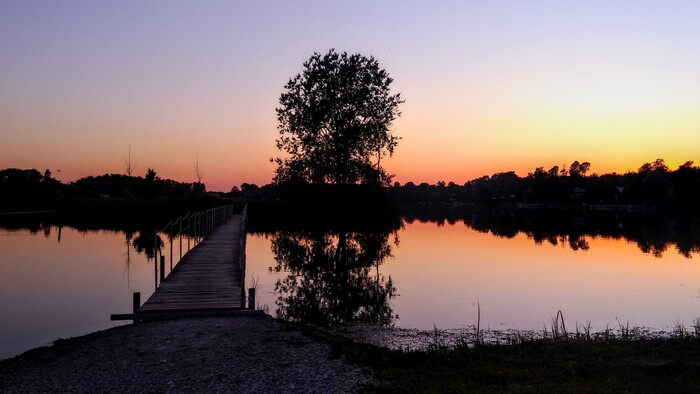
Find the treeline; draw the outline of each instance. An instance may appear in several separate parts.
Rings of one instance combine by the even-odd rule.
[[[50,171],[46,170],[43,174],[35,169],[21,169],[10,168],[0,170],[0,195],[4,198],[47,197],[72,196],[81,197],[106,197],[152,199],[166,195],[170,196],[185,197],[206,192],[206,187],[202,182],[186,183],[160,178],[153,169],[149,169],[144,176],[131,176],[119,174],[106,174],[98,176],[88,176],[67,184],[61,182],[53,178]]]
[[[149,169],[144,176],[130,176],[118,174],[107,174],[99,176],[88,176],[68,184],[66,190],[73,195],[83,197],[114,197],[132,199],[156,199],[164,196],[185,198],[204,194],[206,190],[205,183],[195,182],[189,183],[160,178],[153,169]]]
[[[35,169],[21,169],[9,168],[0,170],[0,212],[41,211],[53,210],[68,211],[86,210],[91,211],[99,210],[126,211],[148,211],[155,208],[165,211],[179,211],[187,205],[199,207],[208,207],[214,203],[211,196],[207,195],[205,185],[199,182],[189,183],[160,178],[153,169],[149,169],[144,176],[132,176],[117,174],[106,174],[98,176],[88,176],[66,184],[54,179],[49,169],[42,173]],[[183,201],[196,202],[191,204],[184,204]]]
[[[700,200],[700,168],[690,160],[671,171],[662,158],[643,165],[637,170],[621,174],[589,174],[591,163],[574,161],[567,167],[554,166],[548,169],[537,167],[526,176],[519,176],[513,171],[497,173],[472,180],[461,185],[450,182],[439,182],[435,184],[408,182],[402,185],[398,183],[383,189],[387,199],[404,208],[428,205],[461,204],[489,204],[493,203],[547,205],[611,205],[686,206],[697,205]],[[318,199],[318,190],[325,190],[328,186],[300,184],[265,185],[260,187],[254,184],[243,183],[240,187],[234,186],[228,196],[248,201],[271,200],[289,200],[289,196],[305,196],[310,199]],[[346,190],[340,195],[348,200],[356,190],[372,188],[368,185],[342,186]]]
[[[378,207],[385,211],[390,205],[403,209],[412,207],[469,204],[494,204],[569,205],[597,205],[696,206],[700,200],[700,168],[690,160],[672,171],[661,158],[652,162],[643,164],[638,170],[620,174],[589,174],[591,163],[574,161],[567,167],[536,168],[526,176],[519,176],[514,171],[504,172],[478,178],[462,184],[439,182],[434,185],[423,183],[417,185],[412,182],[382,188],[375,185],[356,185],[336,186],[294,183],[258,185],[244,183],[221,196],[243,202],[308,202],[316,207],[323,206],[335,207],[356,204],[375,211]],[[155,200],[163,198],[196,198],[207,194],[205,184],[200,182],[186,183],[160,178],[152,168],[143,176],[131,176],[116,174],[89,176],[67,184],[56,181],[48,170],[41,174],[38,170],[0,169],[0,201],[4,208],[26,205],[50,205],[45,202],[68,197],[82,199],[90,198],[134,200]]]
[[[389,189],[392,197],[402,205],[410,205],[430,203],[472,203],[476,204],[503,203],[562,205],[570,204],[613,205],[633,205],[664,206],[670,205],[689,206],[700,202],[700,168],[689,161],[671,171],[662,158],[653,162],[644,164],[635,172],[588,175],[591,163],[574,161],[568,168],[552,167],[548,170],[540,166],[523,178],[512,171],[498,173],[469,181],[462,185],[452,183],[438,182],[435,186],[424,183],[417,185],[411,182],[401,185],[397,183]]]

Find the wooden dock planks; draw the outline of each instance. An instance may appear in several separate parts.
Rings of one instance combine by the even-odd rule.
[[[239,263],[241,251],[241,215],[236,215],[221,225],[203,241],[187,253],[149,299],[139,308],[138,312],[212,311],[217,310],[234,310],[241,309],[243,287],[241,267]]]

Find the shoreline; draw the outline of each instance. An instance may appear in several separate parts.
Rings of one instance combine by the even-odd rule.
[[[239,315],[186,317],[119,326],[72,338],[55,340],[53,345],[34,348],[12,358],[0,361],[0,392],[245,392],[348,392],[462,391],[466,389],[496,391],[545,389],[557,391],[565,389],[603,391],[626,388],[643,391],[664,391],[661,382],[667,379],[686,389],[698,383],[700,337],[696,331],[687,329],[664,336],[649,336],[637,328],[623,328],[603,336],[593,333],[552,331],[545,337],[524,333],[494,342],[488,338],[489,330],[478,336],[463,331],[454,342],[447,331],[419,332],[428,348],[381,345],[376,339],[406,334],[405,329],[385,328],[374,339],[364,331],[354,332],[351,327],[329,329],[301,324],[289,324],[266,315],[244,313]]]
[[[331,358],[330,345],[310,339],[299,332],[289,330],[281,323],[268,316],[215,317],[211,316],[155,321],[119,326],[77,337],[55,340],[53,345],[34,348],[14,357],[0,361],[0,391],[4,393],[60,391],[67,392],[232,392],[352,392],[369,381],[369,373],[338,358]]]

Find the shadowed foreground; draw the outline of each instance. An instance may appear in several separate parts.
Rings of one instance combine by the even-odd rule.
[[[32,350],[12,359],[0,361],[0,392],[243,392],[353,392],[358,384],[367,382],[368,378],[358,367],[349,365],[340,359],[329,359],[329,346],[311,340],[296,332],[284,330],[282,325],[265,316],[247,316],[243,317],[212,317],[152,322],[119,327],[68,340],[59,340],[53,346]]]

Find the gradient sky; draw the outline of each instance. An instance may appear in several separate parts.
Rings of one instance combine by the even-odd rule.
[[[402,139],[393,158],[383,161],[399,182],[466,181],[485,174],[513,170],[524,176],[536,167],[568,164],[575,160],[592,162],[592,172],[625,172],[662,157],[673,169],[686,160],[700,161],[700,1],[344,1],[64,1],[0,0],[0,167],[49,169],[62,181],[106,173],[124,173],[129,145],[138,175],[153,167],[160,176],[188,182],[196,180],[193,162],[197,156],[207,189],[225,191],[244,182],[263,184],[270,182],[275,168],[268,158],[277,155],[275,106],[287,80],[302,69],[302,63],[314,53],[333,49],[375,56],[394,79],[393,89],[407,100],[393,129]]]

